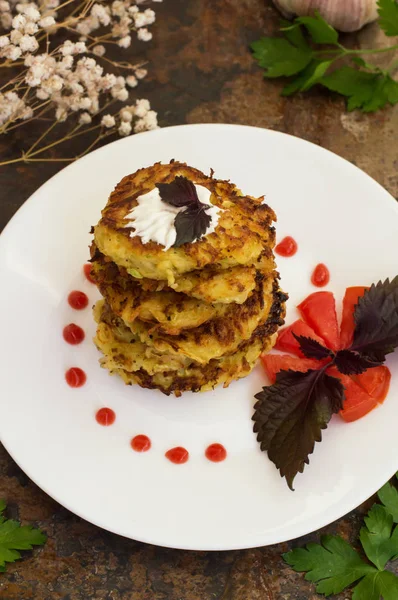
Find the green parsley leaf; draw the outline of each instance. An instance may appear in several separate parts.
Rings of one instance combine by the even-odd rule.
[[[0,572],[4,572],[6,563],[13,562],[21,557],[19,550],[28,550],[32,549],[33,545],[41,545],[45,543],[46,537],[41,531],[30,526],[21,526],[19,522],[12,520],[7,520],[1,515],[0,526]],[[3,512],[6,506],[4,501],[0,500],[0,513]]]
[[[394,0],[379,0],[377,6],[378,6],[379,20],[379,24],[380,26],[388,36],[398,36],[398,3]]]
[[[309,49],[308,44],[303,34],[302,28],[299,23],[292,23],[286,20],[281,20],[281,30],[284,34],[287,40],[292,44],[298,48],[302,48]]]
[[[321,78],[319,83],[331,90],[348,97],[348,111],[358,108],[366,112],[373,112],[389,103],[395,105],[398,101],[398,83],[393,80],[388,74],[382,74],[360,71],[350,67],[343,67]]]
[[[252,43],[251,48],[253,51],[254,57],[258,62],[260,66],[266,69],[265,76],[270,78],[274,78],[282,76],[290,76],[300,72],[310,63],[313,53],[311,49],[308,45],[299,48],[291,44],[288,40],[280,38],[263,38]]]
[[[309,543],[305,549],[301,548],[295,549],[283,555],[284,560],[296,571],[306,571],[305,579],[317,583],[316,591],[326,595],[337,594],[362,577],[376,572],[375,568],[365,563],[351,546],[341,538],[336,536],[324,535],[321,539],[321,544]]]
[[[383,600],[397,600],[398,596],[398,577],[388,571],[377,571],[367,575],[355,588],[353,593],[352,600],[379,600],[383,597]]]
[[[324,20],[318,12],[316,12],[314,17],[308,16],[298,17],[295,22],[302,24],[308,31],[313,41],[320,44],[338,44],[338,32]]]
[[[378,496],[380,500],[384,505],[386,509],[392,516],[394,522],[398,523],[398,489],[389,483],[387,483],[378,491]]]
[[[308,90],[320,81],[325,74],[332,62],[333,61],[320,61],[315,59],[302,71],[301,71],[295,79],[285,86],[282,92],[282,96],[288,96],[298,91],[306,91]]]
[[[396,527],[392,533],[393,521],[393,516],[382,506],[375,503],[365,520],[366,527],[363,527],[360,532],[360,540],[367,556],[376,566],[380,570],[384,569],[388,561],[398,554],[398,527]]]

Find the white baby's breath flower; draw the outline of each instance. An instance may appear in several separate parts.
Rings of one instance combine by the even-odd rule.
[[[32,118],[34,113],[33,109],[31,107],[27,106],[25,106],[25,107],[21,112],[20,117],[22,120],[26,120]]]
[[[128,7],[128,13],[133,16],[139,12],[139,8],[135,5]]]
[[[39,29],[38,24],[32,21],[28,21],[25,26],[24,29],[24,33],[28,35],[34,35]]]
[[[137,99],[136,102],[135,111],[135,115],[140,118],[145,116],[150,109],[150,104],[148,100],[146,99]]]
[[[141,68],[139,68],[135,70],[135,77],[138,79],[142,79],[146,77],[148,72],[146,71],[148,70]]]
[[[137,37],[140,41],[147,42],[151,40],[152,38],[153,37],[151,32],[150,32],[145,28],[140,28],[137,33]]]
[[[7,30],[11,29],[12,25],[12,14],[9,12],[5,12],[0,14],[0,23],[2,27],[6,30]]]
[[[109,8],[97,3],[92,7],[91,11],[91,15],[97,18],[101,24],[105,27],[109,25],[111,20],[109,12]]]
[[[36,96],[41,100],[46,100],[48,99],[50,95],[48,92],[41,88],[38,88],[36,92]]]
[[[109,90],[115,86],[116,82],[116,76],[112,73],[106,73],[102,78],[100,84],[101,89],[105,90]]]
[[[125,122],[131,122],[133,118],[133,113],[129,106],[128,108],[127,106],[123,108],[122,108],[119,113],[121,120]]]
[[[126,82],[129,87],[132,88],[136,87],[138,84],[138,82],[135,76],[134,75],[130,75],[126,77]]]
[[[158,127],[157,118],[157,112],[150,110],[144,117],[137,120],[134,126],[134,132],[137,133],[141,132],[155,129]]]
[[[145,18],[146,16],[146,21],[145,25],[149,25],[155,22],[156,16],[155,18],[155,13],[152,9],[148,8],[144,11]]]
[[[101,124],[103,126],[106,128],[110,128],[115,126],[116,124],[115,118],[111,115],[109,114],[107,114],[102,117]]]
[[[38,49],[39,45],[35,37],[34,36],[24,35],[21,39],[19,43],[20,49],[24,52],[34,52]]]
[[[134,23],[136,28],[138,28],[143,27],[147,25],[147,18],[144,12],[139,12],[134,15]]]
[[[22,54],[22,50],[17,46],[12,45],[14,44],[10,44],[3,48],[0,52],[0,56],[8,59],[12,61],[14,61],[18,60],[21,56]]]
[[[123,17],[126,13],[126,7],[123,1],[121,0],[116,0],[112,3],[111,7],[111,11],[114,16]]]
[[[66,108],[62,107],[58,107],[55,114],[57,122],[58,121],[63,122],[67,119],[68,113]]]
[[[0,12],[8,12],[11,10],[9,2],[5,0],[0,0]]]
[[[56,22],[53,16],[44,16],[39,22],[39,24],[42,28],[47,29],[53,26]]]
[[[130,123],[125,121],[122,121],[118,129],[118,131],[119,135],[124,136],[129,136],[132,131],[132,127]]]
[[[117,43],[119,47],[126,48],[127,48],[130,46],[131,42],[131,37],[132,36],[128,35],[124,37],[120,39],[119,39]]]
[[[40,20],[41,16],[40,11],[35,7],[33,3],[29,3],[31,4],[23,4],[23,7],[21,12],[28,17],[28,19],[34,22],[36,22]]]
[[[106,49],[104,45],[99,44],[95,46],[94,46],[92,50],[93,54],[100,57],[104,56],[106,52]]]
[[[116,99],[122,102],[126,101],[127,100],[129,95],[127,89],[125,88],[121,88],[121,89],[115,92],[112,90],[112,96]]]
[[[88,124],[89,124],[92,122],[92,118],[90,114],[86,112],[84,112],[80,114],[79,119],[79,124],[83,125]]]
[[[80,100],[79,105],[79,109],[82,110],[86,110],[91,108],[91,105],[92,103],[89,97],[84,97]]]
[[[14,45],[19,45],[20,40],[22,39],[23,35],[22,31],[21,31],[17,29],[13,29],[10,33],[10,37],[11,43],[16,44]]]
[[[80,42],[76,42],[74,46],[74,54],[79,54],[87,52],[87,48],[85,42],[79,41]]]
[[[4,48],[10,44],[10,39],[8,36],[4,35],[0,36],[0,49]]]
[[[23,30],[27,22],[27,21],[26,17],[20,14],[18,14],[12,19],[12,23],[13,29],[19,30]]]

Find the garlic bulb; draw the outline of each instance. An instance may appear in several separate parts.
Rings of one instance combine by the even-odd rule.
[[[272,0],[277,7],[286,17],[311,15],[317,10],[325,20],[332,26],[341,31],[348,32],[356,31],[377,18],[377,0]]]

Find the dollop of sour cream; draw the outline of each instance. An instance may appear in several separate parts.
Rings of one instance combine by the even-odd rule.
[[[137,204],[125,218],[131,220],[134,231],[130,231],[130,237],[140,237],[143,244],[153,241],[163,246],[165,251],[172,247],[176,240],[177,233],[174,223],[176,215],[187,207],[175,207],[167,203],[162,201],[158,188],[156,187],[147,193],[137,197]],[[211,193],[206,187],[194,184],[199,200],[210,207],[206,212],[211,218],[210,224],[204,235],[206,236],[215,231],[219,218],[220,208],[214,205],[210,201]]]

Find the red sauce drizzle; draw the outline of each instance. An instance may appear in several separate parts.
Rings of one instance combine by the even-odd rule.
[[[206,448],[205,455],[207,459],[213,462],[219,462],[224,461],[227,455],[227,452],[224,446],[218,443],[215,443],[210,445]]]
[[[315,268],[311,277],[311,281],[314,286],[320,287],[324,287],[329,283],[330,279],[330,273],[328,269],[325,264],[319,263]]]
[[[76,388],[84,385],[87,378],[85,372],[81,369],[77,367],[72,367],[66,371],[65,376],[66,381],[70,387]]]
[[[92,265],[87,263],[83,267],[84,274],[87,279],[89,282],[94,284],[95,282],[91,274],[92,269]]]
[[[165,453],[166,458],[175,464],[182,464],[187,462],[189,458],[189,453],[185,448],[181,447],[176,447],[169,450]]]
[[[73,323],[72,323],[64,327],[63,332],[63,337],[66,342],[72,345],[76,345],[81,343],[85,337],[85,333],[81,327]]]
[[[95,416],[96,420],[100,425],[105,426],[109,426],[113,424],[115,422],[116,416],[115,412],[112,409],[105,407],[98,410]]]
[[[140,434],[136,436],[131,440],[130,444],[133,450],[137,452],[144,452],[148,451],[151,447],[151,440],[145,435]]]
[[[81,310],[87,307],[89,301],[87,296],[84,292],[78,291],[72,291],[68,296],[68,302],[70,306],[74,309],[79,310]]]
[[[290,257],[294,255],[298,251],[298,246],[295,240],[292,237],[288,236],[283,238],[275,248],[275,252],[281,256],[286,257]]]

